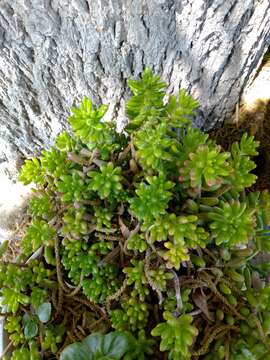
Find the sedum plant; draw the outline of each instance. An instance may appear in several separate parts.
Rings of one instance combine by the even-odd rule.
[[[115,198],[117,198],[120,193],[122,189],[121,178],[121,167],[114,167],[112,162],[100,166],[100,171],[91,171],[87,174],[91,179],[88,184],[90,190],[96,191],[101,199],[110,199],[111,201]]]
[[[45,220],[49,220],[53,217],[54,213],[53,203],[51,203],[51,199],[49,195],[45,192],[41,194],[38,194],[40,193],[34,191],[35,196],[32,197],[29,201],[28,210],[30,214],[30,215],[39,217]]]
[[[140,80],[128,80],[133,95],[125,107],[129,121],[122,135],[116,132],[114,123],[103,121],[108,106],[95,107],[90,99],[84,98],[79,106],[72,109],[68,120],[72,131],[60,134],[52,148],[42,152],[40,157],[27,160],[20,173],[20,180],[25,184],[36,183],[28,210],[30,219],[21,243],[19,256],[11,261],[5,258],[6,243],[0,249],[2,258],[0,275],[1,293],[6,330],[14,346],[12,359],[117,359],[228,360],[269,358],[270,340],[270,292],[269,288],[270,214],[270,196],[268,191],[252,192],[251,187],[257,178],[253,172],[258,145],[252,136],[246,134],[226,152],[204,133],[191,125],[199,104],[182,89],[178,96],[171,96],[165,101],[166,84],[146,68]],[[49,317],[40,316],[40,307],[51,311]]]
[[[45,221],[36,219],[37,220],[33,220],[32,225],[28,227],[25,235],[23,239],[22,240],[22,248],[25,255],[28,255],[37,250],[40,246],[44,245],[45,246],[49,246],[53,244],[53,240],[56,235],[56,232],[54,228]]]
[[[210,212],[208,214],[208,218],[212,220],[210,226],[217,245],[225,244],[230,247],[236,245],[241,244],[248,243],[250,236],[255,235],[255,230],[254,225],[255,219],[253,215],[256,209],[248,208],[245,202],[241,202],[238,200],[232,200],[228,202],[221,201],[219,207],[215,208]]]
[[[231,172],[230,164],[226,161],[231,155],[227,152],[221,152],[221,147],[216,145],[208,144],[202,144],[204,145],[199,145],[195,151],[189,154],[188,159],[184,160],[183,166],[180,170],[180,180],[185,187],[189,187],[197,189],[201,189],[202,187],[211,189],[212,186],[217,186],[221,183],[223,179],[229,176]]]
[[[165,214],[168,203],[172,196],[172,192],[170,191],[174,185],[171,181],[166,181],[164,176],[147,176],[146,179],[148,183],[142,182],[139,183],[135,192],[136,196],[130,199],[130,209],[133,214],[140,220],[141,220],[147,224],[151,223],[153,220],[161,215]]]
[[[151,334],[154,336],[161,336],[160,350],[163,351],[169,350],[169,359],[186,359],[190,358],[190,350],[189,348],[192,344],[194,338],[198,333],[198,329],[192,325],[193,320],[192,316],[188,315],[182,315],[176,319],[172,314],[164,312],[164,318],[167,323],[160,323],[152,330]]]

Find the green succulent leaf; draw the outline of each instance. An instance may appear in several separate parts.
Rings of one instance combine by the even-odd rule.
[[[179,97],[171,96],[166,107],[166,110],[169,121],[170,126],[176,128],[180,128],[184,126],[186,127],[191,125],[191,122],[189,118],[196,114],[194,113],[199,106],[198,101],[191,96],[187,94],[185,90],[181,89],[178,96]]]
[[[206,145],[200,145],[194,153],[190,153],[188,159],[184,161],[183,167],[180,170],[180,176],[179,178],[185,187],[199,188],[200,189],[203,187],[211,188],[212,186],[221,185],[224,180],[222,179],[229,176],[231,172],[231,168],[229,164],[226,160],[230,157],[230,153],[220,153],[221,148],[217,146],[213,147]]]
[[[126,128],[127,131],[139,128],[144,122],[147,118],[151,116],[160,114],[164,108],[163,101],[165,95],[165,91],[166,84],[160,80],[160,76],[153,75],[152,71],[148,68],[143,71],[142,80],[128,80],[128,84],[134,95],[128,102],[126,106],[126,112],[131,120],[131,122]]]
[[[42,151],[42,155],[40,158],[42,169],[46,175],[57,179],[58,178],[64,174],[68,172],[73,165],[71,161],[68,160],[67,155],[65,152],[61,152],[55,148],[54,147],[47,151],[45,150]]]
[[[105,264],[102,266],[99,265],[103,256],[106,256],[112,248],[111,243],[103,241],[89,245],[78,240],[76,241],[72,240],[68,241],[66,239],[65,248],[62,259],[63,266],[68,272],[69,277],[75,285],[79,284],[83,275],[84,279],[82,285],[83,292],[88,298],[88,299],[94,302],[103,302],[108,297],[118,290],[117,269],[115,265],[111,264]]]
[[[143,285],[146,285],[147,283],[146,277],[144,271],[144,262],[141,260],[132,259],[131,261],[132,267],[126,267],[122,270],[127,276],[127,284],[129,285],[134,284],[134,288],[142,301],[146,298],[144,297],[149,294],[149,290]]]
[[[196,128],[188,127],[182,137],[181,140],[179,152],[179,158],[182,166],[184,163],[184,161],[189,159],[189,155],[197,150],[199,146],[205,145],[207,142],[208,136],[209,135],[202,132],[198,129]]]
[[[50,196],[46,193],[41,194],[38,192],[36,192],[36,195],[29,200],[29,203],[28,210],[31,215],[41,217],[45,219],[51,219],[54,213],[53,206]]]
[[[96,223],[97,227],[97,229],[102,229],[103,227],[104,226],[108,228],[112,227],[111,226],[111,219],[113,215],[113,212],[109,208],[98,206],[94,206],[94,212],[95,210],[94,217],[94,222]]]
[[[128,250],[138,251],[141,253],[147,250],[148,246],[144,236],[143,234],[134,234],[129,237],[127,241],[127,246]]]
[[[95,303],[101,303],[105,301],[109,296],[113,294],[118,290],[119,284],[117,277],[118,271],[114,264],[107,264],[107,265],[99,268],[96,264],[96,270],[94,267],[93,272],[95,271],[91,279],[85,279],[83,282],[83,292],[87,297],[87,298]]]
[[[84,97],[81,102],[80,106],[77,108],[72,108],[71,111],[72,115],[70,116],[68,120],[76,137],[79,139],[91,149],[97,148],[101,151],[102,157],[108,157],[109,151],[116,147],[118,148],[117,140],[119,141],[121,137],[116,132],[114,123],[103,122],[102,120],[107,110],[107,105],[102,105],[96,108],[93,105],[91,100]]]
[[[219,207],[212,208],[214,209],[210,212],[208,214],[209,219],[211,220],[210,227],[212,234],[215,239],[217,246],[222,244],[230,247],[247,243],[249,239],[249,237],[255,234],[254,224],[255,222],[254,213],[254,209],[248,208],[246,203],[235,200],[234,201],[228,202],[221,201]]]
[[[86,210],[84,207],[80,207],[79,209],[71,207],[63,214],[63,226],[61,230],[62,234],[64,235],[68,235],[72,238],[78,239],[81,235],[83,235],[87,234],[89,228],[87,222],[83,219],[86,214]]]
[[[27,314],[25,314],[23,318],[24,328],[24,335],[26,340],[29,340],[35,337],[38,333],[38,325],[36,319],[33,317],[31,317]]]
[[[37,184],[43,184],[44,182],[44,174],[42,170],[40,161],[36,158],[32,158],[31,160],[26,160],[24,164],[21,169],[19,176],[19,180],[25,185],[29,184],[33,182]]]
[[[42,323],[47,323],[49,320],[51,316],[52,307],[50,302],[46,302],[42,304],[36,309],[36,313],[39,319]]]
[[[77,148],[79,148],[78,142],[65,131],[63,131],[56,139],[55,144],[58,150],[66,152],[73,152],[77,150]]]
[[[54,238],[56,234],[56,230],[45,221],[43,220],[34,220],[31,225],[32,226],[29,226],[24,237],[22,241],[22,248],[24,252],[24,254],[29,255],[34,251],[38,249],[40,246],[44,245],[48,246],[53,244]]]
[[[159,251],[160,255],[165,259],[169,268],[175,267],[173,268],[179,269],[181,262],[184,261],[189,260],[188,250],[195,248],[198,246],[205,247],[208,241],[208,234],[202,227],[198,227],[197,224],[198,219],[196,215],[181,216],[177,216],[173,212],[157,219],[149,229],[150,231],[150,242],[153,243],[156,241],[163,242],[167,251],[163,250]]]
[[[148,183],[142,182],[138,184],[136,192],[137,197],[130,199],[129,201],[131,205],[130,208],[132,212],[138,219],[146,222],[150,222],[157,218],[165,213],[168,206],[168,203],[172,196],[172,192],[170,190],[174,187],[174,183],[170,181],[166,180],[164,176],[160,175],[161,176],[147,176],[146,179]]]
[[[257,166],[250,158],[250,156],[258,155],[257,148],[259,146],[259,142],[255,141],[253,136],[248,136],[246,132],[242,137],[240,143],[236,142],[232,144],[231,151],[232,156],[230,162],[233,169],[232,177],[230,179],[231,184],[239,191],[243,190],[245,188],[249,187],[255,183],[257,176],[251,173],[250,172]]]
[[[110,315],[112,323],[112,327],[120,331],[128,331],[135,332],[138,330],[142,330],[146,325],[148,318],[149,313],[148,311],[147,304],[142,300],[138,299],[135,290],[130,298],[122,301],[121,305],[121,309],[117,309],[110,311]]]
[[[87,189],[86,184],[79,174],[75,171],[74,170],[71,174],[67,175],[62,175],[56,185],[58,191],[62,194],[61,198],[64,203],[67,203],[81,200],[87,196]]]
[[[33,286],[30,298],[30,302],[31,304],[34,308],[38,308],[44,301],[46,297],[46,291],[45,289],[41,289],[38,287]]]
[[[152,169],[161,172],[165,171],[166,168],[168,168],[168,162],[171,162],[176,159],[177,149],[177,144],[176,140],[171,137],[168,133],[167,125],[164,123],[162,123],[153,128],[148,128],[140,130],[136,135],[134,139],[134,144],[137,149],[137,157],[140,163],[144,170]]]
[[[173,274],[170,272],[166,271],[166,269],[164,265],[160,265],[157,269],[152,269],[149,271],[149,275],[151,278],[156,288],[157,288],[161,291],[165,291],[168,281],[173,279]]]
[[[29,347],[23,347],[19,349],[14,350],[12,353],[11,360],[41,360],[41,358],[38,347],[36,342],[31,340],[29,343]]]
[[[244,156],[254,156],[258,155],[258,153],[257,149],[259,146],[259,142],[254,140],[254,136],[253,135],[249,135],[246,133],[244,133],[241,138],[240,143],[235,142],[232,146],[232,154],[238,154]]]
[[[128,340],[127,336],[123,332],[116,331],[106,334],[108,335],[103,335],[96,333],[90,335],[83,340],[82,343],[75,343],[70,345],[62,352],[60,356],[60,360],[98,360],[120,360],[127,350],[128,348]]]
[[[160,351],[169,351],[169,358],[174,360],[183,359],[191,359],[190,347],[194,339],[197,335],[198,331],[196,327],[192,325],[193,318],[189,315],[183,315],[178,318],[174,318],[171,314],[165,313],[166,322],[158,324],[152,331],[151,334],[154,336],[161,336]]]
[[[123,188],[122,181],[121,167],[114,167],[113,163],[110,162],[101,166],[100,171],[89,171],[88,176],[92,179],[89,181],[88,188],[91,190],[97,191],[101,199],[107,198],[111,200],[119,195]]]
[[[169,241],[164,243],[164,245],[167,250],[160,250],[159,253],[164,259],[166,262],[168,268],[174,268],[178,270],[180,268],[181,262],[189,260],[188,248],[186,246],[184,242],[185,241],[179,241],[176,243]]]
[[[4,288],[2,291],[2,304],[7,305],[7,310],[10,312],[15,313],[18,311],[20,304],[24,305],[28,305],[29,303],[29,297],[26,295],[20,292],[16,289],[12,289]]]

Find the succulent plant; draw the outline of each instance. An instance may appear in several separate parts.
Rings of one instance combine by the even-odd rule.
[[[44,339],[41,345],[43,350],[47,350],[50,349],[52,353],[56,353],[58,349],[58,344],[62,342],[62,339],[65,332],[65,328],[62,326],[53,326],[49,325],[45,327],[44,335]]]
[[[211,229],[217,245],[225,244],[226,245],[232,247],[232,246],[244,244],[248,242],[249,238],[255,234],[255,230],[254,225],[255,221],[254,216],[254,209],[248,208],[245,202],[240,203],[238,200],[235,200],[230,202],[226,202],[221,201],[219,207],[216,207],[210,212],[208,214],[209,219],[213,221],[209,224]]]
[[[24,333],[23,335],[23,330],[21,324],[22,317],[18,317],[16,318],[12,316],[8,316],[5,323],[4,328],[8,333],[10,339],[14,345],[14,346],[18,346],[19,344],[23,344],[25,340]]]
[[[53,217],[54,213],[53,203],[51,201],[49,194],[45,193],[41,194],[37,192],[34,192],[36,195],[32,197],[29,201],[28,210],[31,215],[36,217],[40,217],[45,220],[49,220]]]
[[[230,161],[234,171],[230,180],[231,184],[239,191],[243,189],[251,186],[256,180],[256,175],[249,173],[257,166],[250,158],[250,156],[254,156],[258,155],[257,149],[259,145],[259,141],[254,141],[254,136],[250,136],[246,133],[244,133],[239,144],[236,142],[232,144],[231,151],[232,156]]]
[[[180,175],[179,179],[183,184],[183,186],[188,187],[200,189],[203,187],[208,188],[219,186],[224,182],[231,172],[231,168],[227,160],[230,156],[230,154],[225,152],[221,153],[221,146],[210,146],[205,144],[197,147],[196,151],[189,154],[189,158],[185,160],[183,166],[180,170]]]
[[[134,295],[129,298],[122,301],[121,305],[121,309],[111,310],[110,315],[111,319],[113,328],[117,330],[121,330],[123,331],[127,330],[133,333],[144,328],[146,325],[148,318],[148,313],[147,304],[138,300]]]
[[[157,269],[152,269],[149,271],[149,275],[151,278],[155,286],[156,287],[161,291],[166,291],[166,289],[168,281],[173,279],[173,274],[170,272],[166,271],[166,269],[164,265],[160,265]]]
[[[61,194],[61,200],[65,203],[71,202],[78,201],[82,200],[86,195],[87,191],[87,189],[86,185],[81,177],[77,172],[73,171],[70,175],[61,175],[59,180],[56,185],[57,189]]]
[[[108,124],[100,122],[107,110],[107,105],[102,105],[101,107],[97,108],[94,107],[91,100],[83,97],[80,107],[71,109],[72,114],[69,118],[69,122],[75,135],[85,143],[90,145],[95,144],[99,144],[110,141],[110,136],[108,133]]]
[[[86,215],[86,210],[84,207],[76,208],[70,207],[63,215],[63,225],[61,230],[63,234],[64,235],[68,235],[72,238],[78,238],[83,235],[87,234],[89,228],[88,224],[86,220],[84,220],[84,216]]]
[[[106,228],[110,228],[111,224],[111,220],[113,215],[113,212],[108,208],[99,206],[95,206],[94,209],[94,221],[98,230],[102,229],[105,225]]]
[[[32,340],[29,344],[29,348],[23,347],[19,349],[14,350],[12,354],[11,360],[30,360],[28,359],[35,360],[39,360],[41,359],[37,344],[33,341]]]
[[[199,104],[183,90],[176,96],[170,96],[165,100],[165,83],[146,68],[140,80],[128,80],[133,95],[125,107],[129,122],[122,134],[116,131],[115,123],[105,121],[106,105],[95,107],[90,99],[84,98],[79,106],[72,109],[68,120],[73,133],[64,132],[58,136],[52,149],[42,151],[40,157],[27,160],[21,170],[20,179],[24,184],[35,183],[36,187],[29,202],[28,214],[30,218],[19,246],[18,255],[12,257],[13,245],[6,242],[0,246],[0,293],[7,330],[14,345],[12,359],[51,359],[60,356],[60,360],[113,359],[137,360],[154,359],[258,360],[269,358],[270,330],[269,300],[270,196],[268,191],[251,192],[256,176],[252,173],[258,145],[253,136],[245,134],[226,151],[206,134],[191,125]]]
[[[154,219],[164,214],[165,214],[168,203],[172,196],[172,192],[170,191],[174,186],[173,182],[169,181],[166,181],[164,176],[160,175],[161,176],[147,176],[146,179],[148,183],[143,182],[139,183],[137,187],[136,192],[137,197],[130,199],[130,208],[132,212],[139,220],[142,220],[147,223],[151,223]]]
[[[41,262],[38,267],[35,261],[32,261],[29,267],[21,268],[15,264],[1,265],[1,273],[0,280],[1,288],[2,304],[7,306],[8,312],[16,313],[21,305],[27,305],[31,304],[36,305],[38,301],[37,296],[38,288],[39,290],[39,298],[41,301],[41,292],[45,298],[47,289],[53,286],[53,282],[49,278],[51,274],[50,270],[45,269],[43,264]]]
[[[97,191],[100,198],[103,199],[107,198],[111,200],[117,197],[120,193],[123,187],[121,183],[122,178],[121,173],[121,167],[114,167],[113,163],[109,162],[109,163],[105,164],[100,167],[100,171],[91,171],[87,174],[91,179],[88,185],[89,190]]]
[[[190,347],[193,343],[194,339],[198,334],[198,329],[192,324],[193,318],[189,315],[183,315],[178,318],[174,318],[170,313],[165,313],[164,317],[167,322],[158,324],[151,332],[153,336],[161,336],[160,350],[163,351],[169,350],[169,358],[175,360],[182,358],[183,359],[190,359],[191,357]]]
[[[59,151],[55,148],[54,147],[47,151],[43,149],[40,159],[42,170],[44,171],[45,175],[50,176],[55,179],[60,178],[61,175],[66,173],[73,165],[72,162],[67,159],[67,154],[64,152]]]
[[[44,174],[41,168],[41,165],[39,159],[35,158],[31,158],[33,159],[26,160],[22,167],[20,172],[19,179],[22,183],[26,185],[32,183],[30,182],[34,182],[37,184],[43,184],[44,182]]]
[[[141,253],[147,250],[148,246],[145,238],[143,234],[134,234],[129,237],[127,241],[127,249],[129,250],[138,251]]]
[[[196,110],[199,106],[199,102],[192,97],[193,96],[188,95],[184,89],[180,89],[178,97],[174,96],[170,97],[166,108],[168,120],[169,125],[173,127],[173,128],[184,127],[191,125],[190,118],[196,114]]]
[[[160,172],[164,172],[168,167],[168,163],[173,162],[176,158],[177,150],[177,141],[168,135],[168,129],[166,123],[162,123],[153,128],[140,130],[136,135],[134,140],[134,144],[137,150],[137,157],[140,164],[145,171],[149,170],[154,170]]]
[[[142,79],[138,81],[129,79],[128,84],[130,88],[134,95],[128,102],[126,106],[126,111],[131,121],[130,125],[127,126],[127,130],[131,129],[135,129],[142,125],[145,120],[154,115],[162,114],[164,112],[163,99],[165,95],[165,90],[166,84],[160,80],[160,76],[153,76],[151,69],[146,69],[143,74]]]
[[[83,282],[83,292],[91,301],[103,303],[109,296],[113,294],[117,291],[119,287],[119,283],[117,279],[117,274],[118,272],[116,267],[112,265],[108,264],[107,265],[99,269],[95,275],[94,273],[91,279],[85,279]]]
[[[131,262],[132,267],[126,267],[122,270],[127,276],[127,283],[128,285],[132,285],[133,283],[134,289],[138,295],[141,301],[144,301],[145,297],[149,294],[149,290],[148,289],[145,285],[147,284],[147,280],[144,271],[144,262],[141,260],[132,259]]]
[[[41,246],[43,245],[45,246],[49,246],[53,244],[56,233],[55,229],[46,222],[47,221],[41,220],[33,220],[32,224],[28,228],[26,233],[22,241],[22,246],[23,252],[27,255],[36,250]]]
[[[56,139],[55,144],[58,150],[65,152],[74,152],[81,149],[81,147],[78,140],[76,140],[67,133],[67,131],[62,131],[64,132],[60,133]]]

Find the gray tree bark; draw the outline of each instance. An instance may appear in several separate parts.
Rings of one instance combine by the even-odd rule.
[[[19,153],[29,156],[50,145],[58,133],[67,126],[66,118],[72,105],[77,104],[84,95],[91,97],[96,104],[103,102],[109,104],[108,118],[115,118],[121,123],[125,122],[124,103],[129,94],[126,84],[126,78],[138,77],[146,66],[150,67],[169,84],[168,93],[177,93],[180,87],[185,88],[201,102],[201,111],[196,121],[197,125],[209,129],[231,115],[242,91],[254,75],[269,44],[270,34],[270,0],[1,0],[0,8],[0,162],[5,170],[9,168]]]

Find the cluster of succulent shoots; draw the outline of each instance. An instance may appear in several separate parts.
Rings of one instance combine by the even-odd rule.
[[[270,240],[268,227],[270,223],[270,196],[268,192],[250,192],[257,177],[250,172],[256,167],[252,158],[257,155],[258,142],[245,133],[240,142],[232,145],[230,151],[225,151],[204,133],[191,126],[199,103],[183,91],[164,102],[166,84],[146,68],[140,80],[127,81],[133,94],[125,107],[129,122],[122,134],[116,132],[114,122],[103,121],[107,106],[94,107],[90,99],[84,98],[79,107],[71,109],[71,115],[68,120],[73,133],[63,132],[57,137],[54,147],[41,153],[40,157],[26,161],[21,170],[20,179],[24,184],[36,183],[29,205],[30,223],[21,242],[21,253],[14,263],[2,261],[0,276],[2,303],[5,307],[5,328],[14,347],[12,359],[108,359],[160,359],[251,360],[270,359],[270,305],[269,262]]]

